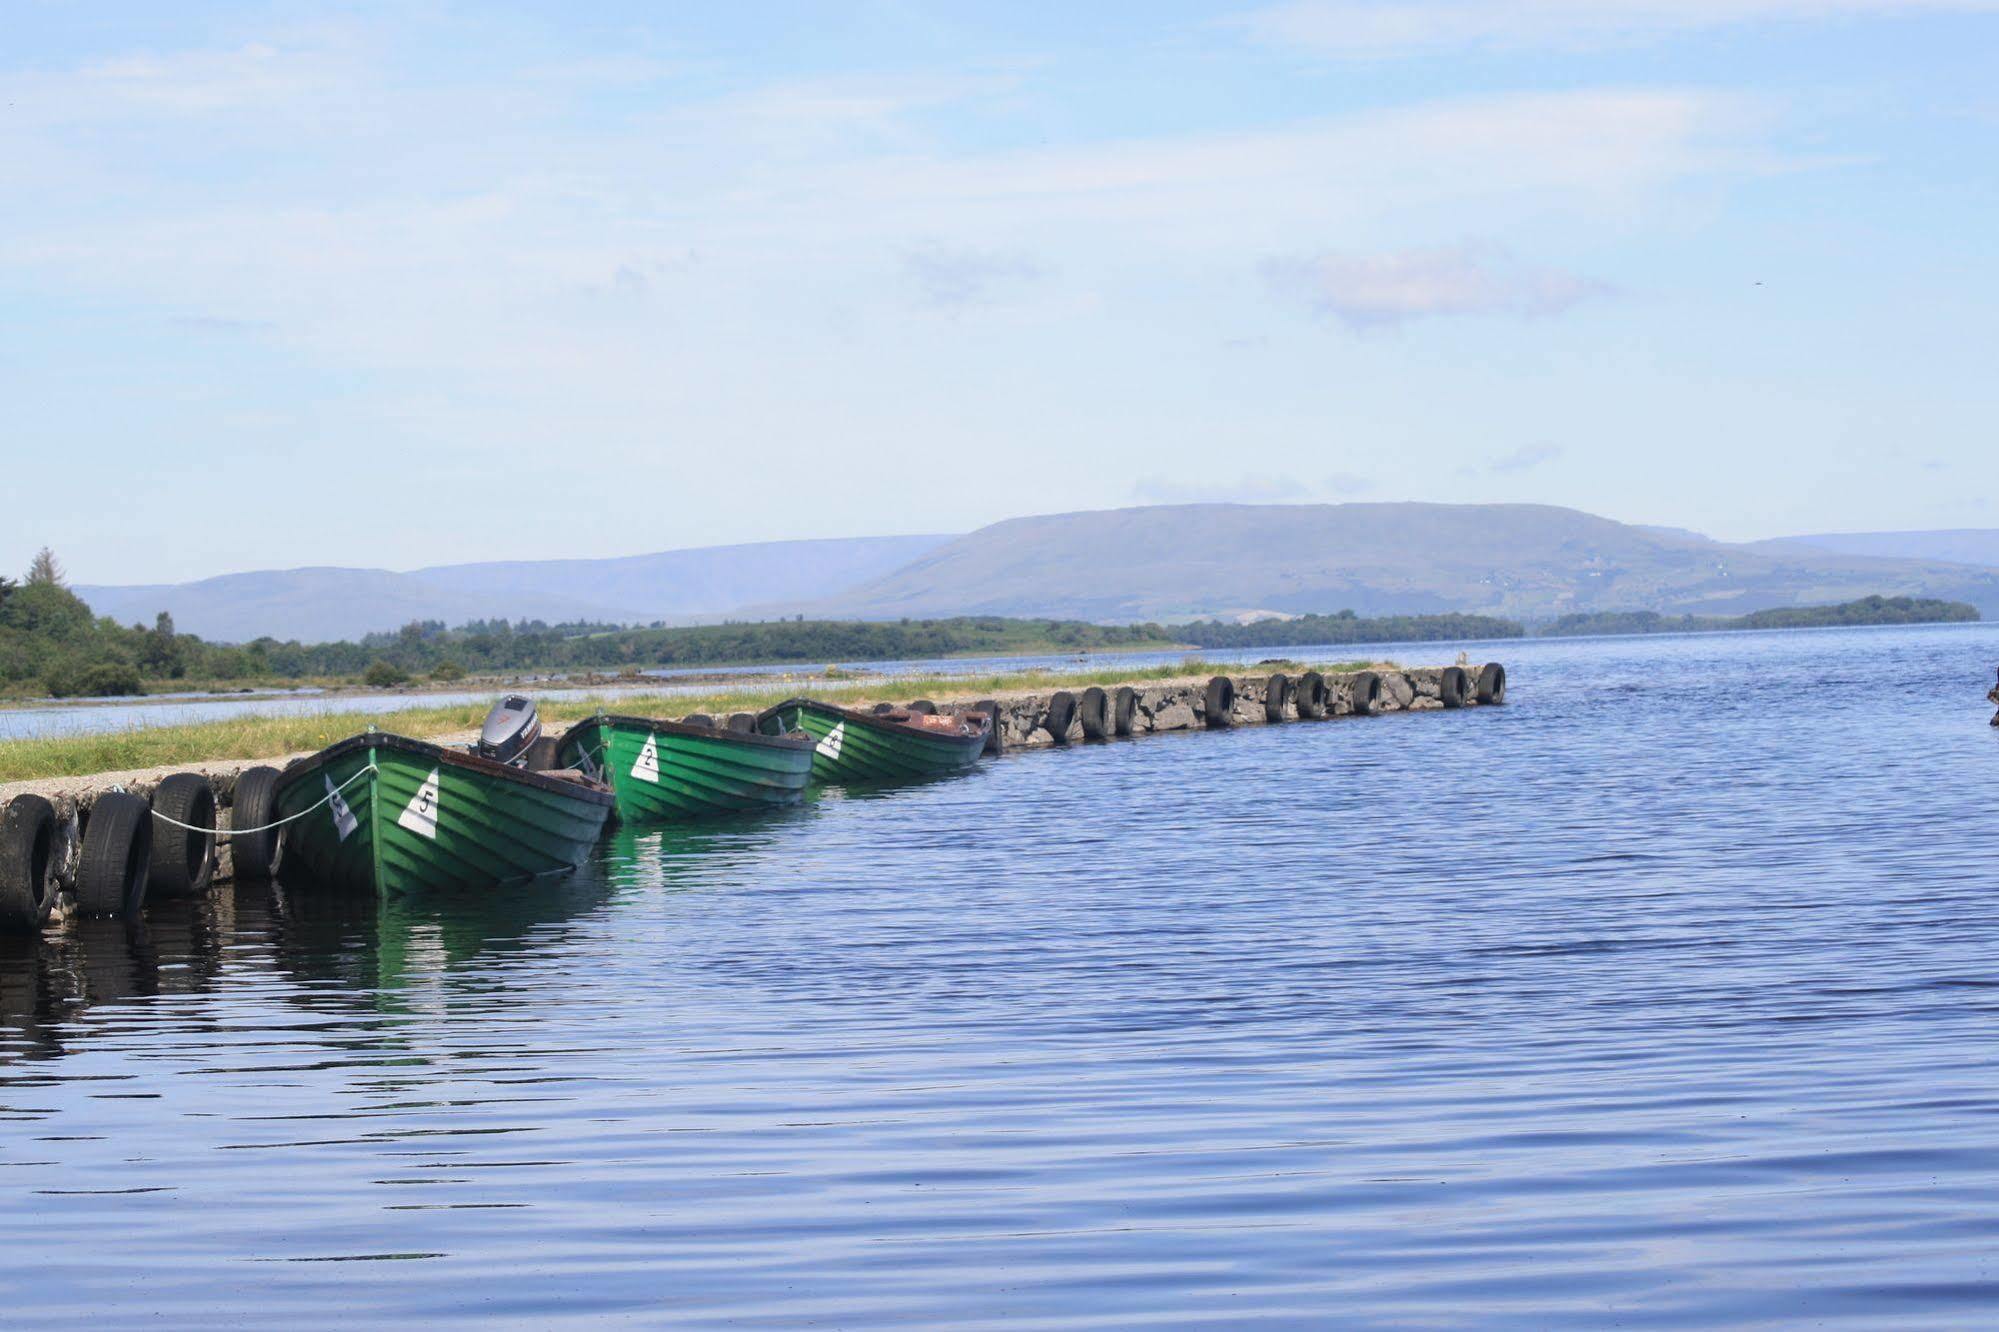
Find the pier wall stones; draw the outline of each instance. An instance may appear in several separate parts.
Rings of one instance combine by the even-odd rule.
[[[83,829],[98,796],[121,789],[148,801],[172,770],[151,770],[0,784],[0,808],[17,795],[33,792],[51,801],[57,818],[58,844],[53,848],[52,869],[63,893],[58,912],[72,900]],[[937,702],[938,711],[959,714],[983,704],[997,704],[1001,751],[1088,743],[1078,692],[1058,691],[1049,694],[1017,693],[994,699],[950,699]],[[1212,729],[1207,711],[1211,680],[1186,680],[1133,685],[1129,736]],[[1443,667],[1376,671],[1381,687],[1375,713],[1443,709]],[[1295,680],[1278,709],[1268,707],[1270,675],[1229,675],[1234,694],[1223,726],[1245,727],[1300,720]],[[177,770],[198,773],[208,781],[217,801],[219,832],[230,826],[236,777],[253,766],[281,766],[303,754],[246,760],[221,760],[187,765]],[[1326,674],[1327,718],[1353,715],[1353,673]],[[219,838],[217,880],[231,877],[227,838]],[[469,744],[476,732],[434,737],[442,745]],[[1123,686],[1107,686],[1115,729],[1115,701]],[[1475,697],[1467,696],[1465,708],[1481,706]]]

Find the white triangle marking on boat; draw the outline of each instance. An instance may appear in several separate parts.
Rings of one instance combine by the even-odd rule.
[[[831,760],[838,760],[843,745],[845,723],[841,721],[820,741],[815,746],[815,752]]]
[[[398,817],[399,826],[428,839],[435,840],[437,833],[437,816],[440,794],[439,788],[440,770],[434,768],[416,794]]]
[[[649,733],[642,749],[631,771],[633,777],[655,784],[659,782],[659,767],[656,734]]]
[[[329,798],[328,803],[334,820],[338,840],[342,842],[358,828],[358,822],[336,786],[331,782],[330,775],[323,773],[322,777]]]

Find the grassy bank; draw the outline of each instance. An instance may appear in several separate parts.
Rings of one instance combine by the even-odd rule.
[[[83,775],[232,759],[251,759],[319,749],[373,725],[385,731],[426,738],[475,729],[487,711],[486,703],[302,716],[245,717],[190,724],[0,742],[0,782]],[[974,697],[1240,672],[1246,668],[1191,659],[1174,665],[1147,669],[1115,668],[1075,673],[1029,671],[973,676],[913,677],[815,686],[814,695],[842,702]],[[637,715],[680,716],[699,711],[713,715],[760,710],[797,689],[779,682],[765,682],[754,687],[692,694],[619,694],[543,702],[541,712],[546,724],[564,724],[605,710]],[[1324,671],[1360,669],[1367,663],[1349,662],[1312,667]],[[1289,662],[1281,668],[1295,672],[1307,667]]]

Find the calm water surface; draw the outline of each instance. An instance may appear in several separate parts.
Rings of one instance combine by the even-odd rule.
[[[152,910],[143,930],[80,925],[0,959],[0,1286],[8,1325],[146,1326],[494,1319],[538,1327],[597,1316],[682,1325],[1328,1326],[1389,1327],[1983,1326],[1999,1318],[1999,752],[1981,701],[1999,632],[1971,627],[1513,645],[1510,707],[1148,739],[1005,758],[953,782],[821,800],[775,820],[617,837],[569,884],[478,901],[363,902],[252,888]]]

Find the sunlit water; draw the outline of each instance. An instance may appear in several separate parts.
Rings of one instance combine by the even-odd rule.
[[[485,1318],[539,1326],[603,1315],[673,1325],[1344,1326],[1983,1326],[1999,1315],[1999,746],[1981,703],[1999,632],[1975,627],[1521,644],[1509,707],[1157,738],[1004,758],[955,781],[819,801],[779,819],[613,838],[584,877],[488,900],[368,903],[249,888],[151,911],[144,930],[81,925],[0,958],[0,1284],[6,1325],[196,1327]]]

